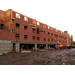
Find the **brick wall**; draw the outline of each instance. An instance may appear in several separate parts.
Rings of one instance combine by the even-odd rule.
[[[45,27],[43,23],[39,22],[39,25],[35,24],[36,25],[36,29],[34,34],[32,31],[32,27],[30,27],[30,24],[33,24],[33,19],[32,19],[28,17],[27,16],[28,21],[26,21],[25,22],[24,17],[27,17],[23,15],[19,13],[18,13],[20,16],[20,18],[16,18],[16,13],[14,10],[13,13],[14,22],[12,22],[11,28],[12,29],[10,30],[15,29],[15,36],[17,32],[19,35],[20,33],[20,38],[18,39],[15,38],[16,41],[24,41],[33,42],[41,42],[46,43],[44,42],[49,43],[57,43],[55,41],[51,41],[51,39],[47,36],[41,32],[38,34],[37,33],[37,29],[38,27],[41,28],[46,31],[47,34],[49,32],[51,36],[51,33],[53,33],[53,36],[52,37],[64,44],[67,44],[67,39],[64,38],[68,38],[67,37],[65,33],[61,33],[59,30],[55,31],[56,29],[53,28],[53,30],[51,29],[52,27],[49,28],[49,30],[47,24]],[[20,27],[18,28],[16,28],[16,23],[20,24]],[[27,35],[29,37],[26,39],[24,39],[24,35]],[[24,26],[27,26],[27,30],[24,30]],[[55,34],[58,35],[58,38],[54,36]],[[33,36],[35,36],[35,40],[32,39]],[[39,41],[37,39],[38,36],[40,39]],[[44,38],[46,38],[46,41],[44,41]],[[50,39],[50,41],[47,40]],[[36,22],[37,24],[37,21]],[[43,26],[44,26],[44,27],[43,28]],[[63,37],[60,37],[61,36]]]

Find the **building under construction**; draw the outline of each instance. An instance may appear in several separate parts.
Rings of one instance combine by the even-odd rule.
[[[47,24],[42,23],[38,21],[35,19],[33,19],[17,12],[12,10],[13,9],[8,9],[10,10],[4,11],[0,10],[0,52],[11,52],[11,48],[15,51],[17,52],[20,51],[21,47],[25,50],[34,50],[45,49],[49,49],[50,47],[54,47],[54,48],[56,47],[58,43],[56,42],[55,41],[44,34],[42,33],[37,33],[37,29],[39,28],[43,29],[46,33],[54,38],[60,42],[60,43],[65,44],[72,44],[73,40],[73,36],[71,36],[67,33],[65,32],[67,31],[63,32],[61,30],[57,30],[57,29],[47,25]]]

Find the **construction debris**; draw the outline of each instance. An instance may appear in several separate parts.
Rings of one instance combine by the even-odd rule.
[[[33,52],[31,51],[22,51],[21,53],[29,52]]]
[[[1,52],[0,55],[3,55]]]
[[[55,50],[55,48],[50,48],[52,47],[48,48],[50,50]]]

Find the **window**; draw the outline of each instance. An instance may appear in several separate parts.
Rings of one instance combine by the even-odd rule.
[[[20,35],[21,34],[16,34],[15,38],[16,36],[16,39],[19,39]]]
[[[58,38],[58,35],[55,36]]]
[[[44,38],[44,41],[46,41],[46,38]]]
[[[53,39],[51,39],[51,42],[53,42]]]
[[[35,36],[32,36],[32,39],[35,40]]]
[[[49,31],[48,34],[49,35],[50,35]]]
[[[20,28],[20,24],[16,23],[16,28]]]
[[[53,33],[51,33],[51,36],[53,36]]]
[[[62,36],[61,37],[62,39]]]
[[[65,39],[67,39],[66,36]]]
[[[0,29],[3,29],[4,25],[5,24],[0,24]]]
[[[49,29],[50,29],[49,25],[48,28]]]
[[[26,17],[24,17],[24,21],[28,21],[28,18]]]
[[[15,33],[15,29],[12,29],[12,33]]]
[[[62,36],[59,36],[59,38],[62,38]]]
[[[35,33],[37,31],[33,28],[32,27],[32,32]]]
[[[26,35],[24,35],[24,39],[27,39],[29,37]]]
[[[20,18],[20,14],[16,13],[16,18]]]
[[[58,35],[55,34],[54,36],[56,37],[54,38],[58,38]]]
[[[50,39],[47,40],[50,41]]]
[[[39,37],[37,37],[37,40],[39,40]]]
[[[39,34],[39,27],[37,30],[37,34]]]
[[[37,25],[39,25],[39,22],[37,22]]]
[[[29,28],[26,26],[24,26],[24,30],[27,30]]]
[[[59,38],[61,37],[60,35]]]
[[[13,17],[12,19],[13,23],[15,21]]]

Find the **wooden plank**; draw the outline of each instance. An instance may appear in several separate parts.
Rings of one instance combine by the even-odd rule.
[[[32,22],[34,24],[36,24],[36,19],[33,19]]]
[[[36,29],[36,25],[34,24],[30,24],[30,27],[34,28],[35,29]]]
[[[53,30],[52,26],[51,29],[52,30]]]
[[[43,27],[46,28],[47,24],[43,24]]]

